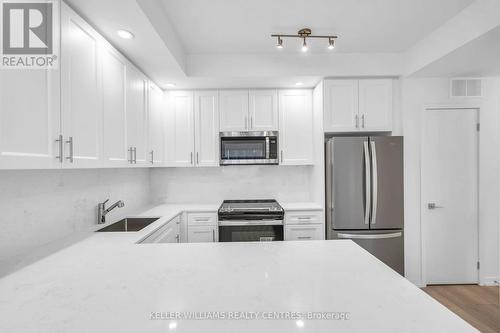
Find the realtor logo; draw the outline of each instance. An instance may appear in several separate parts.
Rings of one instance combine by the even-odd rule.
[[[57,55],[58,47],[55,42],[58,35],[58,27],[59,22],[58,17],[58,0],[42,0],[29,2],[16,0],[1,0],[2,35],[2,55],[1,64],[2,68],[27,68],[31,69],[38,68],[44,69],[49,68],[57,68]]]

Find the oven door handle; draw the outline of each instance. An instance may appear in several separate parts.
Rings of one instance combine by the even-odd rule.
[[[266,220],[252,221],[238,220],[234,220],[232,221],[219,221],[219,226],[260,226],[265,225],[269,226],[274,225],[283,225],[283,221],[281,220]]]

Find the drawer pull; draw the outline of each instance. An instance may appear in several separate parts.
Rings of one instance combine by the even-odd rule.
[[[299,236],[298,239],[301,240],[312,239],[312,237],[310,236]]]

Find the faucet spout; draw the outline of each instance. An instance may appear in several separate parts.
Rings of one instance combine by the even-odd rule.
[[[121,208],[125,205],[123,201],[121,200],[118,201],[113,204],[108,208],[106,208],[106,204],[109,200],[109,199],[101,203],[98,204],[98,224],[102,224],[106,222],[105,216],[111,211],[117,207]]]

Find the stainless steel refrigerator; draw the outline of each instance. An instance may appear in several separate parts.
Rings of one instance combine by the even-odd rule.
[[[326,144],[326,214],[327,220],[326,229],[327,239],[351,239],[386,264],[404,276],[404,215],[403,138],[396,136],[372,136],[370,137],[336,137],[328,140]]]

